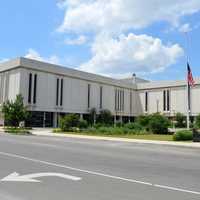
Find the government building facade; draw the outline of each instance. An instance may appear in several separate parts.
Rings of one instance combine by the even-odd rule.
[[[24,102],[31,114],[31,119],[27,122],[29,126],[44,127],[57,127],[59,117],[69,113],[74,113],[79,114],[81,118],[86,118],[92,108],[96,108],[97,113],[104,109],[110,110],[115,121],[133,121],[136,116],[159,112],[169,117],[173,117],[178,112],[187,115],[187,96],[186,81],[149,81],[139,78],[134,73],[131,78],[119,80],[80,71],[52,64],[42,62],[25,58],[17,58],[0,64],[0,102],[1,106],[6,100],[14,100],[19,93],[24,97]],[[190,116],[193,118],[200,113],[200,79],[195,79],[195,87],[192,87],[190,101]]]

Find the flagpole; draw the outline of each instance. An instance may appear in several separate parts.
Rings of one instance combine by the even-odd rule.
[[[186,85],[187,95],[186,93],[187,99],[187,130],[190,130],[190,99],[189,101],[190,97],[190,86],[188,82],[188,73],[187,71],[186,81]],[[189,39],[188,34],[189,33],[185,32],[186,40],[186,61],[188,66],[189,60],[190,62],[189,57]]]
[[[189,98],[190,92],[190,88],[188,87],[190,87],[188,83],[188,79],[187,82],[187,130],[190,130],[190,105],[189,107],[190,102],[189,100],[190,96]]]

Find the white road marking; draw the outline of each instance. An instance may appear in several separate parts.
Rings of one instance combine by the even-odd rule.
[[[78,181],[82,179],[79,177],[77,177],[69,175],[58,173],[38,173],[23,175],[19,175],[21,174],[15,172],[11,174],[0,180],[3,182],[41,182],[41,181],[36,179],[36,178],[45,177],[52,177],[50,176],[58,177],[71,180],[76,181]]]
[[[50,162],[40,160],[23,156],[22,156],[15,154],[3,152],[0,152],[0,155],[2,155],[14,158],[23,159],[28,161],[32,161],[33,162],[47,165],[57,167],[71,170],[85,173],[93,175],[106,177],[109,178],[123,181],[128,182],[140,184],[154,187],[163,189],[175,191],[187,193],[198,195],[200,195],[200,192],[196,191],[190,190],[174,187],[164,185],[154,184],[149,182],[145,182],[137,180],[115,176],[107,174],[97,172],[86,170],[81,169],[72,167],[65,165],[58,164]]]

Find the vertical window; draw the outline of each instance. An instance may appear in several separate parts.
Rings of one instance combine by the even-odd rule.
[[[100,109],[102,109],[103,105],[102,107],[103,101],[103,88],[104,87],[100,86]]]
[[[170,111],[170,92],[171,91],[167,90],[167,111]]]
[[[145,92],[145,112],[148,112],[148,92]]]
[[[132,114],[132,91],[130,91],[130,114]]]
[[[58,106],[59,100],[59,79],[57,77],[57,81],[56,92],[56,106]]]
[[[124,104],[124,100],[125,94],[123,90],[122,92],[123,96],[122,94],[122,100],[123,104],[122,105],[122,109],[124,112],[124,107],[125,109]]]
[[[91,90],[91,86],[92,85],[88,84],[88,108],[90,108],[90,96]]]
[[[164,90],[163,93],[163,110],[166,111],[170,111],[170,91],[168,90]]]
[[[115,111],[117,111],[117,89],[115,89]]]
[[[34,77],[34,85],[33,98],[33,103],[36,104],[37,94],[36,95],[37,91],[37,74],[35,74]]]
[[[121,91],[117,90],[117,110],[120,111],[120,92]]]
[[[63,79],[61,79],[61,83],[60,94],[60,106],[63,106]]]
[[[29,76],[29,82],[28,95],[28,103],[31,103],[32,91],[32,73],[30,73]]]
[[[166,91],[164,89],[163,94],[163,110],[166,111]]]

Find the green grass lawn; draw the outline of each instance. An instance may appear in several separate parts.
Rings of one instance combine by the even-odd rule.
[[[17,128],[13,127],[5,127],[4,130],[7,134],[8,133],[15,135],[30,135],[30,131],[29,130],[31,129],[27,128],[23,128],[15,127]]]
[[[85,132],[65,132],[65,134],[83,135],[95,136],[110,137],[122,138],[133,139],[140,139],[147,140],[164,141],[173,141],[173,136],[171,135],[152,134],[139,134],[141,135],[133,134],[117,135],[110,135],[101,133]],[[58,131],[58,132],[55,133],[62,133]]]

